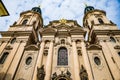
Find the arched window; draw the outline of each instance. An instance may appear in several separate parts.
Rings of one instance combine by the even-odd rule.
[[[30,57],[29,56],[26,60],[26,64],[28,65],[32,62],[32,58]]]
[[[4,52],[6,53],[3,53],[2,57],[0,59],[0,64],[3,64],[5,61],[9,53],[8,52]]]
[[[100,24],[104,24],[103,20],[100,18],[98,18],[98,20]]]
[[[15,43],[16,39],[17,38],[13,38],[10,43],[13,44]]]
[[[116,43],[116,39],[115,41],[114,37],[110,37],[111,42],[112,42]]]
[[[58,51],[58,60],[57,65],[68,65],[68,56],[67,49],[65,47],[61,47]]]
[[[26,18],[22,23],[22,25],[26,25],[26,24],[28,21]]]
[[[100,58],[98,57],[94,57],[94,62],[98,65],[102,64],[101,63]]]

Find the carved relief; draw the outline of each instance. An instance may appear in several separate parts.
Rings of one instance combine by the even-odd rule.
[[[39,68],[37,68],[37,79],[40,80],[44,80],[45,74],[44,65],[43,65]]]
[[[80,71],[80,76],[81,80],[89,80],[88,77],[88,75],[86,70],[82,65]]]
[[[71,74],[67,69],[66,73],[63,73],[63,71],[61,71],[61,75],[60,73],[58,76],[56,72],[53,73],[51,79],[54,80],[63,80],[61,79],[66,80],[73,80],[69,77],[71,77]]]

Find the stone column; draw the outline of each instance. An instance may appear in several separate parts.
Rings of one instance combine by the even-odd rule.
[[[74,65],[74,70],[75,80],[80,80],[80,75],[79,77],[80,70],[78,58],[77,48],[76,47],[76,43],[74,39],[72,43],[73,53]]]
[[[47,59],[46,65],[46,69],[45,72],[46,70],[45,80],[50,80],[51,75],[52,63],[53,50],[53,39],[50,43],[48,54]]]
[[[118,71],[120,72],[120,63],[119,60],[120,62],[120,57],[117,52],[114,48],[113,44],[114,45],[117,43],[113,43],[109,41],[107,41],[106,44],[107,44],[112,56],[113,56],[114,59],[117,67],[118,67]]]
[[[11,76],[7,75],[5,78],[5,80],[9,80],[7,79],[12,80],[13,80],[13,76],[14,76],[16,70],[19,63],[19,62],[24,50],[24,46],[26,45],[26,42],[22,42],[20,43],[19,41],[20,45],[17,51],[16,52],[15,56],[12,63],[11,64],[7,73],[8,74],[12,75]]]
[[[43,40],[40,45],[40,48],[37,60],[34,73],[33,75],[33,79],[31,80],[37,80],[37,67],[39,67],[40,68],[42,64],[42,59],[44,50],[45,42]]]
[[[89,80],[94,80],[93,77],[91,69],[90,64],[87,53],[84,41],[81,41],[81,49],[82,53],[85,66],[85,67],[87,71]]]
[[[108,66],[111,72],[112,77],[113,75],[114,80],[119,80],[120,78],[119,74],[120,76],[120,74],[118,69],[114,62],[112,61],[112,57],[109,47],[109,45],[107,45],[108,41],[106,42],[105,43],[102,39],[100,42],[101,47],[102,45],[103,54],[108,64]]]
[[[12,48],[11,52],[9,52],[8,58],[7,56],[5,63],[4,61],[4,65],[0,71],[0,73],[6,73],[8,70],[12,62],[17,50],[18,50],[20,43],[14,43],[13,50]],[[4,76],[0,76],[0,80],[6,80],[2,78],[6,77],[5,76],[6,74],[4,74]],[[7,79],[10,80],[12,79]],[[7,73],[7,75],[8,75],[8,74]]]

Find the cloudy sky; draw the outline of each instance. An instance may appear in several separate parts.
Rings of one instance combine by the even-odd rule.
[[[62,18],[66,19],[77,20],[77,21],[81,26],[83,25],[82,22],[84,14],[84,10],[85,6],[84,3],[88,4],[86,5],[94,6],[94,8],[99,9],[106,11],[108,19],[112,21],[116,24],[117,24],[120,29],[120,14],[119,16],[120,10],[120,1],[118,0],[2,0],[7,9],[10,14],[10,16],[4,17],[0,17],[0,31],[6,31],[10,25],[11,25],[16,21],[18,20],[19,16],[20,13],[24,11],[29,10],[33,7],[38,6],[40,5],[42,10],[42,14],[44,21],[44,25],[46,25],[50,22],[48,21],[57,20],[58,20]]]

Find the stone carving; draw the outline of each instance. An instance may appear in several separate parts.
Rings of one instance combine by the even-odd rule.
[[[88,77],[88,76],[87,72],[83,66],[81,66],[80,72],[80,76],[81,80],[89,80]]]
[[[5,47],[6,50],[10,50],[14,48],[12,47],[10,45]]]
[[[68,80],[73,80],[69,77],[71,77],[71,73],[67,70],[65,74],[64,71],[61,71],[61,75],[60,73],[58,76],[56,72],[53,73],[51,79],[54,80],[60,80],[58,79],[63,80],[61,79]]]
[[[55,80],[56,76],[57,78],[57,73],[56,72],[52,74],[52,80]]]
[[[42,65],[41,68],[37,68],[37,76],[38,80],[44,80],[45,74],[44,65]]]
[[[71,73],[67,70],[67,72],[66,73],[69,78],[71,77]]]

